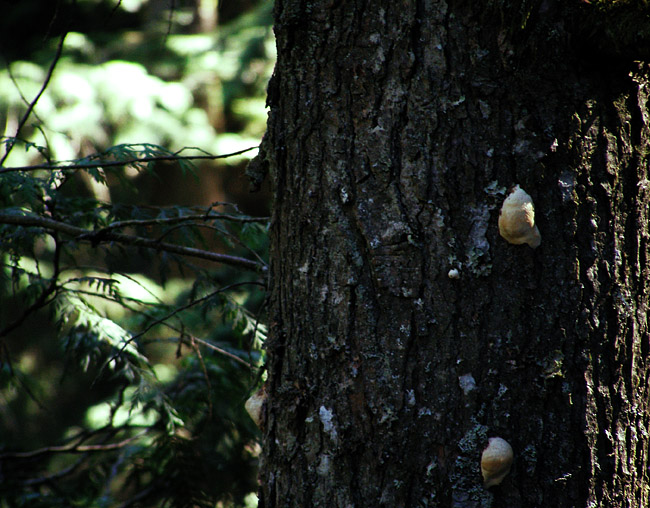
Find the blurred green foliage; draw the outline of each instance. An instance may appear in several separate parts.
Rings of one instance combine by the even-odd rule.
[[[6,64],[0,71],[0,127],[3,131],[0,175],[0,507],[254,506],[259,433],[242,404],[260,382],[265,333],[264,308],[268,250],[267,219],[244,212],[245,204],[214,199],[239,195],[220,186],[232,172],[240,172],[255,150],[217,160],[211,156],[257,146],[265,128],[265,89],[274,61],[270,0],[217,3],[213,0],[82,0],[54,3],[39,11],[40,2],[28,0],[11,9],[2,24],[27,26],[20,44],[3,36],[0,45]],[[200,197],[181,190],[216,187]]]
[[[163,8],[146,26],[149,30],[88,34],[70,31],[65,37],[64,54],[57,64],[50,83],[34,109],[32,120],[22,131],[22,137],[47,148],[47,156],[57,160],[74,159],[120,143],[154,143],[175,150],[188,146],[198,146],[211,153],[226,153],[257,144],[265,128],[265,90],[275,56],[271,26],[271,5],[268,1],[212,32],[179,34],[166,32],[177,27]],[[0,110],[6,136],[11,136],[28,99],[34,97],[44,82],[57,40],[51,37],[45,44],[50,47],[37,53],[32,61],[20,60],[12,62],[0,74]],[[5,162],[10,166],[28,165],[37,154],[14,150]],[[182,7],[176,2],[175,16],[182,19]],[[161,8],[172,4],[157,2]],[[149,2],[138,2],[144,8]]]

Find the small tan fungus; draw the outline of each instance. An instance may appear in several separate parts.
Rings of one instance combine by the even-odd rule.
[[[250,398],[246,400],[245,404],[245,408],[251,418],[260,429],[262,429],[264,421],[263,420],[264,415],[263,414],[264,404],[266,400],[266,391],[263,385],[262,388],[253,394]]]
[[[503,203],[498,222],[500,235],[507,241],[512,244],[526,244],[533,248],[537,248],[541,242],[541,235],[535,223],[535,214],[533,202],[531,196],[522,189],[516,184],[511,190]]]
[[[510,471],[514,456],[513,450],[510,444],[505,440],[499,437],[489,438],[488,447],[483,450],[481,458],[481,470],[485,487],[488,488],[500,484]]]

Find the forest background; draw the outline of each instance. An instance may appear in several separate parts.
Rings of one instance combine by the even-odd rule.
[[[1,1],[0,127],[3,131],[0,174],[0,507],[255,506],[258,431],[244,410],[243,401],[260,384],[267,261],[268,193],[249,194],[245,165],[254,155],[266,125],[265,90],[275,59],[270,0],[100,0],[52,1]],[[10,36],[19,26],[20,38]]]

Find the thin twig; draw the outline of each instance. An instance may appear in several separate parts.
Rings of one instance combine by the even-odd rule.
[[[0,224],[11,224],[29,227],[38,227],[72,236],[78,241],[87,241],[94,245],[107,242],[117,242],[121,244],[147,248],[186,256],[195,257],[250,270],[258,272],[266,272],[268,269],[266,265],[252,260],[235,256],[207,251],[200,249],[172,244],[141,237],[108,231],[92,231],[48,218],[30,215],[0,214]]]
[[[196,343],[195,337],[190,338],[190,343],[192,348],[195,352],[199,361],[203,374],[208,394],[208,420],[211,421],[213,413],[212,392],[212,388],[207,369],[200,349]],[[182,335],[181,338],[182,341]]]
[[[182,306],[175,308],[173,311],[161,318],[157,319],[151,323],[143,330],[137,334],[133,335],[129,340],[129,342],[137,339],[145,335],[150,330],[156,326],[170,319],[181,312],[208,300],[220,293],[230,290],[232,287],[240,285],[242,283],[237,283],[219,289],[207,295],[196,300],[194,300]]]
[[[22,129],[26,123],[34,108],[47,87],[50,81],[56,66],[61,56],[67,32],[64,32],[60,38],[54,58],[49,68],[44,82],[41,88],[29,105],[25,113],[19,123],[14,138],[19,136]],[[5,153],[0,162],[0,166],[3,165],[10,153],[15,143],[11,143],[7,145]]]
[[[182,156],[173,154],[120,160],[91,162],[86,163],[68,164],[60,162],[55,162],[51,164],[41,164],[26,166],[0,168],[0,174],[11,172],[43,170],[52,170],[56,169],[63,170],[72,170],[101,168],[116,167],[154,162],[174,161],[185,160],[216,160],[236,156],[258,148],[257,145],[231,153],[218,155],[194,155]],[[4,161],[4,157],[0,164]]]
[[[250,284],[250,282],[238,282],[218,289],[207,295],[175,309],[167,315],[152,322],[143,330],[137,334],[133,335],[122,348],[123,349],[127,347],[129,343],[143,336],[154,327],[160,324],[164,325],[180,334],[179,343],[184,343],[192,347],[195,341],[223,355],[240,363],[250,369],[255,368],[252,364],[233,354],[206,341],[193,336],[171,325],[167,321],[180,312],[197,305],[221,293],[242,285]]]
[[[85,454],[68,467],[64,469],[51,474],[40,477],[30,479],[25,481],[20,484],[24,487],[34,487],[46,483],[50,483],[56,480],[59,480],[64,477],[72,473],[87,460]]]
[[[223,229],[217,230],[222,234],[232,239],[234,243],[238,244],[248,251],[262,263],[265,264],[265,263],[261,256],[252,248],[247,245],[236,235],[230,232],[224,224]]]
[[[141,500],[146,498],[156,487],[156,484],[154,484],[137,493],[133,497],[121,504],[118,508],[128,508],[132,506],[137,505]]]
[[[53,264],[54,268],[54,273],[51,278],[48,286],[31,305],[26,308],[21,315],[3,329],[0,332],[0,338],[6,336],[12,331],[18,327],[34,312],[42,307],[46,306],[49,302],[48,298],[58,290],[58,280],[60,272],[60,267],[59,262],[60,258],[61,246],[56,234],[53,235],[55,242],[55,247]]]
[[[6,362],[11,378],[16,380],[27,394],[41,410],[47,412],[50,410],[38,398],[33,392],[28,385],[14,369],[9,350],[5,341],[0,339],[0,367],[3,367]]]
[[[191,335],[167,322],[173,317],[180,312],[199,304],[218,294],[232,289],[238,287],[248,285],[258,285],[265,289],[265,284],[257,281],[246,281],[231,284],[213,292],[197,300],[195,300],[175,309],[164,317],[156,319],[148,313],[128,305],[123,301],[119,301],[112,297],[101,293],[96,293],[86,292],[82,290],[74,290],[65,288],[65,285],[71,281],[67,281],[61,285],[62,291],[77,294],[83,294],[100,298],[122,305],[132,312],[142,315],[154,320],[145,329],[131,337],[125,346],[144,335],[154,327],[158,325],[162,325],[180,334],[179,345],[184,344],[192,346],[192,341],[205,346],[227,357],[240,363],[250,369],[255,369],[254,365],[241,358],[236,355],[197,337]],[[144,305],[156,305],[152,302],[145,302],[132,298],[120,296],[121,300],[127,300]],[[118,358],[116,354],[111,360]]]
[[[144,331],[129,339],[129,342],[140,337],[156,325],[162,325],[184,336],[178,339],[179,346],[181,344],[191,345],[190,339],[215,351],[220,354],[238,362],[250,369],[256,369],[253,364],[244,360],[236,355],[197,337],[189,335],[166,321],[172,317],[180,311],[190,307],[216,294],[239,286],[248,285],[258,285],[263,288],[267,287],[262,283],[257,281],[245,281],[230,285],[212,293],[202,298],[173,311],[163,318],[157,319],[147,327]],[[109,296],[99,293],[93,293],[80,290],[73,290],[62,287],[63,291],[75,294],[81,294],[98,297],[124,306],[132,312],[153,319],[155,318],[146,312],[125,304],[125,301],[119,301]],[[132,298],[121,296],[121,300],[126,300],[145,305],[156,305],[152,302],[145,302]],[[66,282],[61,286],[65,286]]]
[[[150,219],[138,219],[119,221],[114,222],[97,231],[106,231],[136,226],[150,226],[180,223],[196,220],[197,221],[222,220],[227,221],[245,223],[264,223],[269,221],[269,217],[244,217],[225,214],[193,214],[177,217],[156,218]]]
[[[252,370],[256,369],[256,366],[244,360],[236,355],[214,345],[202,339],[192,336],[187,335],[186,338],[181,337],[179,340],[189,346],[191,346],[191,343],[188,338],[202,345],[234,360]]]

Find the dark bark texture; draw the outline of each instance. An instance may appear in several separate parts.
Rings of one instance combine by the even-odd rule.
[[[271,325],[260,503],[262,507],[521,507],[646,507],[650,505],[649,456],[650,409],[649,282],[650,120],[648,66],[628,56],[616,57],[588,41],[589,27],[580,25],[583,3],[543,1],[447,2],[431,0],[276,0],[278,63],[269,88],[270,117],[260,167],[269,167],[273,189]],[[508,188],[517,183],[533,197],[542,241],[538,249],[508,243],[498,235],[497,219]],[[508,440],[516,452],[512,471],[499,486],[483,488],[479,456],[492,435]]]

